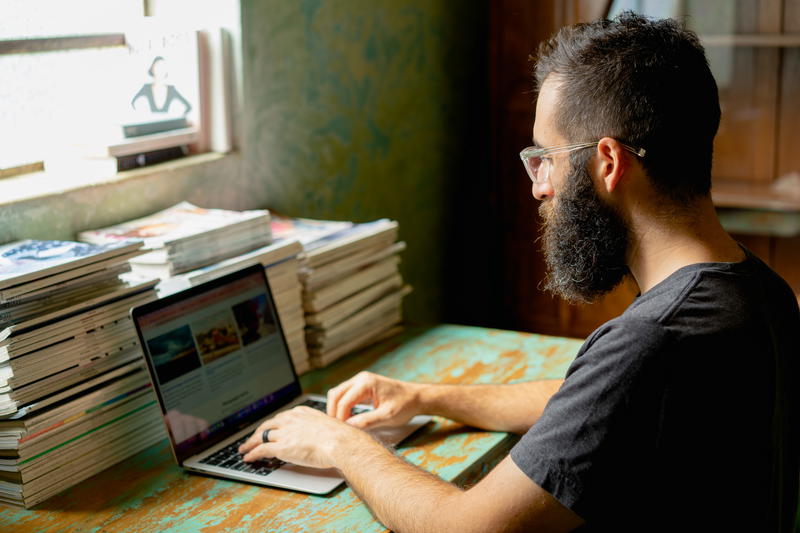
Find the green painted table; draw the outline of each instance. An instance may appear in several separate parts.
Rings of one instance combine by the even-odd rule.
[[[40,504],[32,510],[0,509],[0,531],[159,531],[189,532],[204,531],[337,531],[360,532],[385,531],[384,527],[372,517],[368,509],[347,486],[325,496],[315,496],[186,474],[175,463],[164,441]],[[472,327],[444,325],[435,327],[409,329],[405,333],[338,362],[328,368],[307,374],[302,379],[305,391],[321,393],[364,368],[403,380],[452,383],[500,383],[562,377],[581,344],[578,340]],[[406,459],[451,482],[464,486],[474,483],[505,455],[516,440],[513,435],[476,430],[444,419],[436,419],[405,442],[398,450]]]

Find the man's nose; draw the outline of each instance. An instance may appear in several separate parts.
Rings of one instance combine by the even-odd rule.
[[[554,193],[552,186],[548,180],[543,182],[532,183],[532,195],[538,200],[543,200],[548,198],[552,198]]]

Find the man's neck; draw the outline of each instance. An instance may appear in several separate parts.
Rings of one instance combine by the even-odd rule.
[[[628,253],[628,265],[642,293],[644,293],[679,269],[692,264],[711,262],[738,262],[744,260],[745,254],[735,241],[727,234],[720,224],[710,198],[706,198],[697,201],[690,214],[682,216],[658,216],[642,213],[634,214],[632,222],[632,240]]]

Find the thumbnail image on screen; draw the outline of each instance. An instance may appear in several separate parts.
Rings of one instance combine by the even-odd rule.
[[[201,366],[200,360],[195,345],[189,325],[185,325],[147,341],[147,345],[160,383],[164,384]]]
[[[275,332],[276,328],[275,320],[267,303],[266,295],[263,294],[233,306],[233,312],[236,318],[243,344],[246,346]]]
[[[204,364],[207,364],[237,350],[241,347],[233,317],[229,310],[224,310],[200,321],[192,323],[200,353]]]

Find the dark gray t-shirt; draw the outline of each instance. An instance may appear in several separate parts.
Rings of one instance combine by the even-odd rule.
[[[704,263],[682,268],[633,302],[621,316],[604,324],[589,336],[568,371],[564,384],[550,401],[540,419],[510,452],[515,464],[535,482],[588,522],[582,531],[791,531],[798,494],[798,427],[797,360],[800,355],[800,316],[795,296],[783,280],[750,253],[742,263]]]

